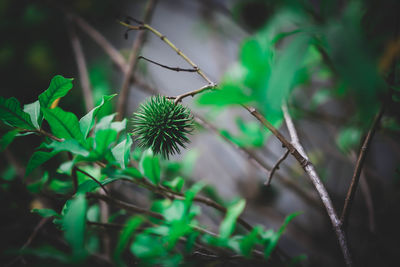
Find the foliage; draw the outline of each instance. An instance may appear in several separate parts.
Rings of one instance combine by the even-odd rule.
[[[42,142],[27,163],[26,176],[30,178],[37,168],[43,168],[43,164],[51,159],[63,154],[70,155],[62,161],[56,173],[49,168],[42,177],[27,186],[34,195],[45,191],[64,196],[65,201],[61,212],[47,208],[34,208],[33,212],[45,218],[54,217],[53,223],[63,231],[65,240],[69,247],[67,251],[48,246],[21,250],[20,253],[64,264],[82,264],[98,251],[99,245],[90,245],[99,238],[98,233],[88,230],[92,222],[98,221],[93,213],[97,206],[87,194],[97,192],[100,187],[119,180],[127,181],[149,189],[175,195],[176,199],[150,197],[152,202],[151,211],[158,216],[141,216],[125,217],[125,221],[113,254],[113,259],[116,265],[125,266],[125,254],[129,252],[139,259],[142,265],[151,266],[159,264],[166,266],[175,266],[183,261],[183,255],[192,253],[200,244],[230,248],[235,253],[249,257],[256,246],[264,247],[266,260],[270,257],[287,222],[276,233],[272,230],[264,230],[258,226],[246,235],[237,234],[237,220],[245,206],[245,201],[241,200],[229,206],[220,227],[219,236],[210,236],[197,219],[201,214],[200,206],[195,204],[195,198],[204,187],[204,183],[196,183],[191,186],[187,185],[185,179],[181,177],[170,179],[164,177],[161,162],[151,148],[139,152],[138,162],[139,170],[131,165],[132,157],[131,149],[134,144],[126,130],[126,122],[113,122],[115,114],[107,115],[95,122],[100,110],[114,95],[103,97],[101,103],[80,119],[73,113],[64,110],[54,104],[60,97],[64,97],[71,88],[72,79],[66,79],[57,74],[50,84],[49,88],[39,96],[39,100],[22,110],[17,100],[13,98],[3,100],[2,120],[11,126],[11,130],[3,136],[2,147],[7,147],[19,133],[31,133],[43,136]],[[176,145],[188,140],[184,134],[189,133],[193,127],[192,118],[188,109],[161,96],[157,96],[142,106],[134,121],[142,123],[134,132],[144,134],[142,127],[149,127],[160,120],[169,132],[154,139],[152,147],[166,157],[173,152],[180,152]],[[159,138],[170,143],[167,147],[162,146]],[[152,116],[149,122],[143,120],[145,116]],[[180,248],[180,243],[184,243],[184,249]],[[171,162],[171,166],[177,163]]]

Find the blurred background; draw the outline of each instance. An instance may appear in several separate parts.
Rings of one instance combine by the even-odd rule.
[[[370,76],[362,67],[381,57],[390,42],[398,37],[400,5],[398,1],[361,1],[361,24],[353,28],[352,13],[347,21],[343,15],[352,1],[316,1],[206,0],[202,1],[158,0],[155,5],[150,24],[164,34],[192,59],[214,81],[219,83],[228,69],[238,61],[242,41],[256,33],[283,10],[302,10],[301,14],[318,26],[332,32],[329,38],[337,41],[327,56],[334,57],[333,62],[324,60],[324,53],[318,53],[313,59],[316,63],[307,73],[304,83],[294,92],[289,104],[302,143],[331,195],[335,207],[340,215],[352,175],[360,144],[372,117],[357,116],[357,110],[375,111],[382,99],[370,100],[363,91],[351,95],[342,81],[350,78],[367,83]],[[184,98],[183,103],[217,129],[211,129],[200,123],[191,138],[191,144],[181,154],[164,163],[166,174],[177,166],[185,179],[206,181],[211,186],[208,193],[226,203],[240,197],[246,199],[245,218],[254,225],[260,224],[276,230],[282,223],[286,215],[298,211],[302,212],[290,225],[278,245],[291,257],[306,255],[303,266],[342,266],[342,256],[329,220],[314,188],[297,162],[290,156],[284,161],[268,188],[264,184],[269,175],[221,136],[240,143],[270,169],[285,151],[279,142],[264,131],[249,114],[239,108],[220,108],[199,105],[193,97]],[[99,32],[127,60],[138,31],[130,31],[125,39],[126,29],[116,21],[126,16],[142,19],[146,1],[77,0],[65,1],[21,1],[1,0],[0,5],[0,44],[1,96],[6,97],[14,96],[24,104],[33,102],[41,92],[48,87],[50,79],[56,74],[75,78],[74,87],[66,98],[62,99],[60,106],[81,116],[87,113],[77,61],[71,40],[79,40],[88,72],[95,103],[100,103],[102,95],[120,92],[125,75],[96,40],[85,25]],[[384,116],[370,147],[352,210],[348,230],[349,244],[358,266],[394,266],[399,263],[400,181],[399,104],[395,101],[389,101]],[[39,142],[39,137],[29,136],[15,141],[8,149],[1,153],[1,232],[0,251],[22,246],[41,218],[29,212],[41,199],[33,198],[24,185],[32,179],[24,176],[23,169]],[[136,81],[130,88],[126,116],[129,117],[148,96],[158,93],[168,96],[174,96],[202,87],[205,83],[197,74],[188,72],[174,72],[140,59],[135,72]],[[156,36],[148,34],[140,55],[169,66],[188,68],[188,64]],[[145,204],[146,199],[138,193],[133,196],[131,188],[121,183],[113,188],[127,199]],[[45,243],[55,230],[44,228],[32,245]],[[205,208],[204,223],[218,230],[218,220]],[[398,86],[399,66],[397,60],[392,71],[387,75],[394,87]],[[116,100],[108,106],[104,113],[115,111]],[[304,12],[304,6],[313,8],[317,14]],[[0,255],[2,262],[9,262],[10,256]],[[279,128],[285,136],[289,137],[286,126]],[[329,67],[329,62],[336,67],[336,73]],[[47,163],[56,167],[58,162]]]

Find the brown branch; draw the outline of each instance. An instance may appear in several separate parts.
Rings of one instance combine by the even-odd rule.
[[[108,195],[109,195],[109,192],[108,191],[103,184],[94,177],[85,171],[77,167],[76,166],[76,170],[88,177],[101,187],[104,192]]]
[[[87,112],[93,109],[93,102],[94,104],[93,98],[92,91],[90,83],[89,78],[86,62],[81,43],[74,27],[71,22],[71,18],[69,15],[67,18],[67,29],[70,39],[78,69],[79,76],[80,78],[80,82]]]
[[[174,71],[179,72],[197,72],[197,69],[193,68],[187,69],[188,68],[172,67],[168,66],[149,59],[143,56],[139,56],[138,59],[143,59],[151,63],[161,67],[164,68]]]
[[[140,31],[137,36],[133,44],[128,62],[127,72],[124,78],[121,90],[119,96],[117,106],[117,120],[121,120],[124,116],[126,110],[127,102],[129,98],[129,89],[131,84],[132,78],[132,74],[136,67],[138,61],[137,58],[141,48],[145,40],[146,31]],[[150,19],[152,15],[156,0],[149,0],[147,3],[144,14],[144,21],[147,23]]]
[[[207,90],[211,90],[216,88],[217,85],[214,83],[212,83],[204,86],[198,89],[184,93],[175,97],[168,97],[171,99],[175,99],[174,102],[176,104],[182,101],[182,99],[189,96],[194,97],[194,96]]]
[[[94,28],[85,20],[81,17],[75,14],[69,13],[68,14],[76,24],[76,25],[96,42],[106,53],[110,58],[121,70],[125,75],[128,73],[128,66],[125,59],[119,51],[98,31]]]
[[[341,223],[333,206],[332,202],[326,189],[318,175],[312,163],[308,159],[300,142],[299,141],[297,133],[292,120],[288,111],[286,104],[282,104],[282,109],[287,127],[289,131],[293,145],[298,153],[296,158],[302,166],[304,170],[314,185],[325,207],[334,229],[342,251],[346,265],[349,266],[353,266],[352,261],[350,253],[348,248],[345,234],[341,226]],[[302,158],[297,159],[298,155]],[[293,154],[291,150],[292,156]]]
[[[291,151],[287,150],[286,151],[282,156],[276,163],[271,170],[269,175],[268,180],[265,184],[265,185],[269,186],[271,183],[274,173],[280,168],[280,164],[286,159],[290,152]]]
[[[361,172],[369,146],[378,126],[384,112],[384,107],[383,106],[375,117],[373,122],[365,138],[360,150],[357,160],[350,186],[347,193],[343,209],[340,220],[344,227],[346,227],[348,223],[348,220],[352,204],[356,191],[360,176]]]

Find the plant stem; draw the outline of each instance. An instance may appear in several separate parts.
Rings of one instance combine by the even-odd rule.
[[[351,208],[356,191],[358,185],[361,172],[371,141],[375,133],[384,112],[384,108],[383,106],[375,117],[373,122],[365,138],[360,150],[357,160],[350,186],[347,193],[343,209],[340,220],[344,228],[347,228],[348,220]]]
[[[293,146],[297,152],[303,159],[298,159],[304,170],[314,185],[325,207],[334,229],[342,251],[346,265],[349,266],[353,266],[352,261],[350,253],[348,248],[345,234],[341,226],[341,223],[333,206],[332,202],[326,189],[318,175],[312,163],[308,159],[302,146],[300,142],[293,122],[288,111],[286,104],[282,104],[282,109],[287,127],[290,134]],[[291,150],[292,156],[293,154]]]

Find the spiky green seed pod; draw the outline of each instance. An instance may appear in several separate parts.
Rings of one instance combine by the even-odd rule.
[[[153,96],[145,102],[141,104],[137,112],[133,114],[131,121],[132,125],[132,132],[141,147],[151,148],[155,154],[161,154],[163,157],[168,159],[171,154],[180,153],[179,145],[180,146],[185,148],[185,143],[189,143],[189,140],[186,135],[191,133],[194,128],[193,116],[191,114],[189,109],[179,104],[175,104],[174,101],[168,99],[164,96],[156,95],[158,96]]]

